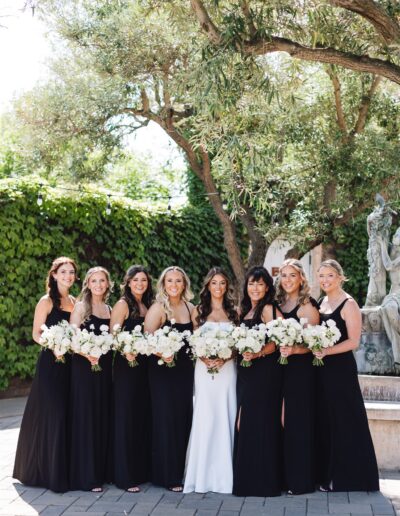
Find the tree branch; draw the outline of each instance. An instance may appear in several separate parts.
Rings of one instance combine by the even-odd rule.
[[[371,86],[367,94],[363,96],[360,104],[358,118],[354,128],[352,131],[352,136],[356,134],[360,134],[364,130],[367,118],[368,113],[372,99],[381,81],[381,77],[377,76],[374,76]]]
[[[400,43],[400,27],[392,17],[390,17],[384,9],[372,0],[329,0],[332,5],[346,9],[360,15],[372,24],[379,35],[388,43]]]
[[[202,29],[207,35],[211,42],[217,45],[221,44],[222,40],[220,33],[218,29],[211,19],[202,1],[200,0],[191,0],[191,5],[194,12],[199,22]]]
[[[304,60],[314,62],[319,62],[338,65],[355,71],[371,73],[385,77],[391,81],[400,84],[400,67],[392,63],[367,56],[361,56],[354,54],[337,50],[329,47],[321,48],[315,48],[307,47],[286,38],[272,36],[267,39],[255,39],[243,42],[243,51],[248,54],[255,55],[263,55],[275,52],[286,52],[293,57]],[[191,6],[201,26],[205,32],[208,38],[213,44],[218,46],[222,44],[223,42],[219,31],[211,20],[201,0],[191,0]]]
[[[246,20],[249,33],[251,39],[252,39],[256,36],[257,30],[254,24],[249,7],[249,3],[247,0],[243,0],[241,3],[241,8],[244,16]]]
[[[249,54],[260,55],[281,51],[286,52],[293,57],[304,60],[314,62],[319,62],[337,65],[356,71],[370,73],[383,76],[393,82],[400,84],[400,67],[389,62],[367,56],[361,56],[333,49],[328,47],[322,48],[314,48],[306,47],[288,39],[273,36],[268,40],[244,42],[244,51]]]
[[[150,104],[149,99],[146,92],[145,88],[143,88],[142,87],[141,92],[142,108],[144,112],[149,112],[150,110]]]
[[[346,142],[348,137],[348,133],[347,126],[343,109],[342,101],[341,96],[341,87],[339,79],[337,75],[333,70],[328,68],[327,72],[332,82],[334,91],[335,103],[337,115],[337,120],[339,128],[342,134],[343,141]]]

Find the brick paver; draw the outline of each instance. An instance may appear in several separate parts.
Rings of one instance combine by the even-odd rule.
[[[96,493],[73,491],[63,494],[57,494],[41,488],[25,487],[11,477],[15,451],[24,402],[21,398],[13,400],[0,400],[0,516],[27,516],[41,514],[45,516],[115,516],[119,515],[154,516],[342,516],[400,516],[400,473],[381,473],[381,493],[354,492],[350,493],[314,493],[297,496],[284,495],[276,498],[238,497],[214,493],[198,494],[176,494],[148,484],[142,486],[142,493],[128,493],[113,486],[105,486],[103,493]]]

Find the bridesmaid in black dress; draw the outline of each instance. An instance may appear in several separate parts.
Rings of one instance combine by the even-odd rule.
[[[285,484],[289,494],[301,494],[315,491],[315,437],[314,433],[315,419],[315,368],[312,364],[313,356],[308,349],[300,346],[288,346],[279,348],[282,356],[289,357],[287,365],[282,365],[283,373],[283,404],[282,423],[284,428],[283,439],[284,471]],[[301,262],[294,259],[287,259],[281,265],[276,285],[277,291],[277,300],[284,318],[295,318],[298,322],[302,318],[307,319],[309,325],[319,324],[318,304],[310,295],[310,288]]]
[[[321,321],[334,320],[341,333],[341,338],[334,346],[313,354],[324,360],[324,366],[317,368],[317,439],[318,478],[323,491],[372,491],[379,490],[379,479],[376,459],[363,400],[358,380],[356,362],[352,351],[358,348],[361,332],[361,312],[355,300],[341,288],[345,278],[340,264],[334,260],[325,260],[319,268],[319,282],[326,295],[320,305]]]
[[[252,365],[247,368],[238,365],[237,396],[238,411],[236,425],[233,465],[233,494],[240,496],[279,496],[281,492],[281,440],[282,436],[281,419],[282,397],[282,368],[278,363],[279,353],[273,343],[267,343],[259,353],[243,353],[243,359],[252,361]],[[275,290],[271,276],[264,267],[254,267],[246,273],[241,310],[241,321],[249,327],[268,322],[282,315],[274,304]]]
[[[148,378],[148,357],[143,355],[136,356],[131,354],[124,356],[118,352],[115,357],[114,364],[113,408],[113,447],[114,473],[113,477],[115,485],[130,492],[140,492],[139,484],[149,481],[151,476],[151,415],[150,394]],[[113,330],[117,323],[123,330],[131,331],[138,325],[143,327],[144,317],[153,300],[153,293],[151,279],[146,269],[138,264],[129,268],[121,286],[122,296],[112,310],[110,326]],[[131,368],[129,362],[136,359],[139,365]]]
[[[175,492],[181,492],[183,488],[183,480],[186,451],[190,434],[193,408],[193,393],[194,369],[186,344],[178,353],[175,366],[171,368],[158,365],[158,356],[150,356],[149,367],[149,375],[152,411],[152,482],[157,485],[163,486]],[[193,296],[190,289],[190,280],[184,271],[179,267],[173,266],[165,269],[158,280],[156,301],[151,307],[146,315],[144,327],[147,332],[153,333],[159,328],[166,326],[171,326],[179,331],[192,330],[191,313],[194,307],[189,301]],[[173,357],[169,358],[165,362],[172,361]]]
[[[55,492],[65,492],[69,489],[68,474],[68,429],[67,425],[70,375],[70,356],[66,354],[64,363],[59,363],[51,350],[42,349],[37,362],[36,371],[22,421],[14,466],[13,477],[30,486],[38,486],[50,489]],[[61,257],[54,260],[47,276],[47,294],[41,298],[36,307],[33,325],[33,340],[39,344],[42,325],[53,326],[64,320],[68,321],[74,306],[74,298],[68,294],[76,278],[76,264],[71,258]]]
[[[70,490],[83,490],[97,492],[102,491],[102,486],[110,477],[109,467],[110,447],[110,435],[112,380],[112,351],[102,355],[99,360],[81,354],[73,354],[71,366],[71,404],[70,429],[71,441],[70,464]],[[110,309],[106,302],[112,287],[108,271],[102,267],[93,267],[87,272],[80,295],[71,316],[71,323],[100,335],[102,325],[109,327],[110,317]],[[93,372],[90,367],[98,362],[101,368],[100,372]]]

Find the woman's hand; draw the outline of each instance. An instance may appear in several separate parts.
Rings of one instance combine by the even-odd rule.
[[[94,365],[98,365],[99,359],[99,358],[94,357],[82,354],[82,356],[83,356],[90,362],[92,366]]]
[[[315,357],[319,359],[323,359],[326,356],[330,354],[328,352],[329,348],[323,348],[322,350],[318,351],[314,351],[313,353]]]
[[[254,353],[250,352],[244,352],[242,355],[243,359],[247,362],[249,362],[255,359],[260,357],[261,355],[262,357],[261,352]]]
[[[280,348],[280,352],[281,356],[286,358],[290,356],[295,353],[294,347],[292,346],[283,346],[281,347]]]
[[[126,359],[130,362],[132,362],[136,360],[136,355],[132,353],[125,353],[125,355]]]
[[[163,357],[160,355],[159,355],[163,360],[166,363],[171,363],[174,359],[174,355],[172,355],[168,357]]]
[[[202,360],[205,364],[208,369],[221,369],[224,364],[225,363],[223,359],[219,359],[202,358]]]

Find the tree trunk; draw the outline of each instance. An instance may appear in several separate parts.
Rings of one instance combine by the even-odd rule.
[[[262,266],[264,263],[266,255],[269,245],[261,231],[257,227],[256,221],[251,212],[251,208],[248,206],[243,207],[243,211],[240,215],[240,219],[245,227],[249,236],[250,246],[247,267],[250,268],[254,266]]]

